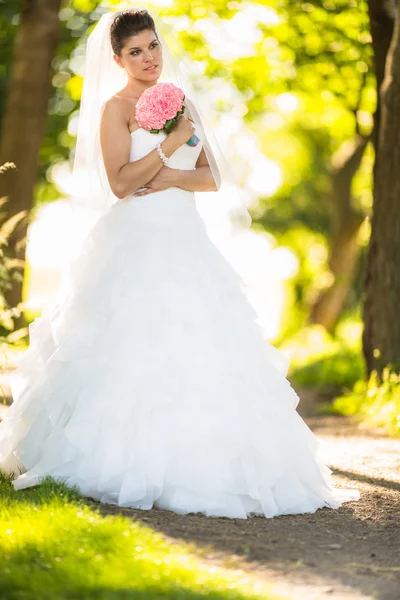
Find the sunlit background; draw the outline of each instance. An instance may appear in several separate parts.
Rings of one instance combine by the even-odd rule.
[[[363,322],[361,310],[373,198],[372,174],[375,157],[372,136],[377,97],[368,6],[367,0],[329,0],[296,2],[275,0],[212,2],[201,0],[187,4],[181,0],[139,3],[165,22],[173,40],[183,47],[197,75],[195,88],[215,116],[212,125],[252,216],[252,227],[222,249],[241,276],[267,338],[292,357],[289,377],[298,385],[345,395],[333,408],[342,414],[361,414],[374,424],[389,423],[390,431],[399,433],[400,383],[393,388],[390,374],[385,375],[383,394],[376,379],[367,390],[361,340]],[[27,301],[26,319],[30,323],[59,293],[63,268],[78,247],[85,225],[71,210],[71,172],[78,122],[86,38],[104,11],[128,8],[132,3],[94,0],[67,0],[60,13],[60,42],[52,56],[53,73],[45,132],[40,150],[39,176],[34,193],[33,222],[29,229],[23,299]],[[0,29],[0,86],[6,91],[12,63],[11,51],[19,25],[18,9],[10,1]],[[25,351],[27,340],[15,330],[7,307],[0,313],[8,335],[6,346],[22,339],[20,351]],[[393,3],[384,3],[385,27],[394,19]],[[382,46],[382,62],[387,52]]]
[[[253,219],[253,226],[224,250],[245,281],[249,299],[256,309],[268,340],[280,344],[302,331],[311,319],[331,332],[337,326],[351,333],[352,343],[360,339],[359,302],[361,292],[359,263],[368,242],[369,230],[367,219],[371,209],[372,146],[368,145],[350,183],[349,214],[361,214],[360,226],[345,243],[352,245],[356,239],[357,251],[347,265],[338,265],[339,273],[332,272],[330,260],[336,253],[335,228],[344,228],[337,208],[340,203],[335,195],[335,177],[353,151],[360,134],[368,135],[371,131],[376,100],[366,5],[358,2],[287,3],[277,6],[275,2],[266,0],[262,2],[229,2],[221,6],[202,3],[185,8],[179,1],[142,2],[141,6],[158,13],[184,48],[198,75],[198,93],[206,96],[217,117],[213,124],[219,142],[245,198]],[[49,119],[60,124],[58,131],[48,131],[46,181],[38,186],[35,220],[29,230],[25,294],[31,314],[36,316],[58,293],[62,269],[80,235],[81,224],[72,216],[69,199],[71,188],[70,176],[78,119],[87,33],[104,11],[128,7],[127,3],[75,0],[59,14],[70,39],[54,58],[53,94],[49,106]],[[341,277],[347,277],[346,269],[352,271],[346,292],[332,323],[327,322],[328,311],[318,313],[318,304]],[[54,136],[58,143],[58,156],[54,155]]]
[[[29,279],[26,290],[26,299],[29,307],[34,313],[40,312],[45,305],[53,300],[59,290],[61,270],[71,251],[71,231],[75,231],[78,237],[79,222],[71,223],[73,218],[68,199],[70,171],[70,164],[58,162],[48,171],[48,176],[66,196],[40,208],[35,221],[30,227],[27,248]],[[279,246],[270,234],[245,231],[234,247],[229,247],[229,256],[246,282],[249,292],[249,299],[259,314],[259,320],[270,340],[278,335],[285,303],[283,282],[297,273],[298,261],[295,253],[288,248]],[[229,113],[221,114],[215,133],[236,173],[239,169],[240,183],[246,191],[250,207],[255,206],[259,196],[267,198],[275,194],[282,184],[283,176],[279,163],[265,153],[260,146],[259,135],[246,126],[242,119],[248,111],[236,88],[221,78],[208,92],[212,97],[213,104],[217,107],[220,100],[232,103],[233,108]],[[256,44],[261,42],[263,36],[258,24],[275,25],[279,23],[279,17],[272,8],[249,4],[228,21],[204,18],[194,23],[194,30],[203,33],[214,59],[231,61],[257,53]],[[294,94],[282,93],[275,98],[276,114],[270,114],[265,124],[274,128],[282,122],[282,114],[288,114],[298,109],[298,100]],[[83,48],[78,46],[69,65],[73,73],[72,78],[83,74]],[[174,27],[179,31],[191,25],[187,17],[179,17],[174,20]],[[78,115],[73,113],[69,121],[69,133],[76,134]],[[72,79],[61,73],[55,75],[53,83],[57,85],[65,85],[66,81]],[[71,16],[66,8],[62,13],[62,18],[66,19]],[[65,100],[60,100],[59,110],[65,110]],[[162,7],[173,3],[159,2]]]

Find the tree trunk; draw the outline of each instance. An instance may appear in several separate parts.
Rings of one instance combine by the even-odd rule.
[[[333,237],[329,262],[330,269],[334,278],[332,285],[321,294],[312,308],[310,322],[321,324],[329,331],[333,330],[342,312],[352,284],[354,273],[360,253],[360,248],[357,238],[360,227],[366,216],[353,207],[351,189],[353,179],[359,167],[369,139],[358,135],[350,151],[343,152],[343,147],[339,152],[336,158],[336,165],[332,175],[332,183],[331,202],[333,218]]]
[[[393,32],[396,11],[395,0],[368,0],[368,4],[372,42],[374,54],[374,62],[377,90],[380,90],[384,77],[386,60]],[[376,151],[379,134],[380,116],[381,109],[379,96],[374,117],[374,126],[373,141]]]
[[[394,32],[387,59],[384,80],[380,90],[380,124],[377,145],[377,159],[374,190],[374,202],[365,286],[363,346],[367,364],[368,373],[375,369],[381,374],[386,365],[392,365],[397,372],[400,367],[400,319],[399,315],[400,297],[400,214],[399,206],[400,196],[400,47],[399,24],[400,16],[398,13]]]
[[[0,197],[7,196],[9,200],[5,206],[8,218],[25,210],[29,213],[33,204],[33,195],[38,169],[38,157],[46,119],[52,69],[51,63],[59,36],[59,11],[62,0],[24,0],[22,4],[21,17],[15,41],[12,72],[2,125],[2,133],[0,141],[0,165],[8,161],[15,163],[17,169],[9,169],[0,179]],[[23,261],[25,260],[25,242],[28,224],[28,218],[23,218],[9,238],[9,255]],[[16,307],[22,300],[22,290],[23,268],[19,267],[17,271],[18,279],[14,281],[12,289],[6,294],[6,299],[10,307]],[[22,315],[14,320],[16,328],[24,325]]]

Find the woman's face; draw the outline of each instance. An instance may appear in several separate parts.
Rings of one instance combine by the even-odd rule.
[[[113,55],[116,62],[125,69],[130,76],[136,79],[147,81],[152,81],[156,80],[160,77],[163,65],[162,56],[162,51],[160,43],[157,39],[156,34],[151,30],[145,30],[125,40],[127,41],[121,51],[121,56]],[[148,69],[154,65],[156,67]]]

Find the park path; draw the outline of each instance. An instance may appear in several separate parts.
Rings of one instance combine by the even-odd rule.
[[[336,600],[359,600],[363,599],[400,600],[400,440],[394,440],[358,426],[351,419],[331,416],[316,416],[315,411],[315,397],[312,393],[300,393],[299,412],[322,442],[325,461],[334,471],[334,484],[339,487],[357,488],[362,496],[358,502],[346,503],[339,510],[321,509],[312,515],[287,515],[271,519],[256,517],[246,519],[208,518],[201,514],[181,515],[155,508],[149,511],[116,508],[87,500],[88,504],[97,506],[105,514],[121,514],[142,522],[161,533],[172,543],[183,540],[194,544],[196,555],[210,567],[220,567],[234,569],[253,580],[273,583],[277,592],[291,599],[322,600],[327,597]],[[1,406],[0,411],[4,414],[7,408]]]
[[[211,566],[228,567],[239,571],[253,579],[271,582],[278,593],[290,599],[321,600],[328,598],[338,600],[363,599],[400,600],[400,441],[385,437],[376,432],[360,428],[351,419],[331,416],[315,416],[314,411],[315,402],[312,395],[303,393],[298,410],[322,443],[326,462],[334,470],[334,486],[359,489],[362,498],[357,502],[346,503],[339,510],[321,509],[310,515],[287,515],[271,519],[256,517],[246,519],[208,518],[200,514],[180,515],[157,509],[147,511],[101,506],[100,510],[105,513],[119,513],[144,523],[161,533],[171,542],[182,540],[195,544],[197,555]]]

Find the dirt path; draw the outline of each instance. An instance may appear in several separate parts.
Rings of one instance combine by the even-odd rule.
[[[373,598],[383,600],[400,600],[400,441],[388,439],[370,431],[361,430],[350,420],[334,417],[314,417],[313,404],[304,394],[298,410],[324,445],[326,462],[334,471],[334,483],[340,487],[359,488],[361,501],[346,504],[338,510],[322,509],[311,515],[284,516],[272,519],[254,517],[247,520],[207,517],[197,514],[180,516],[170,512],[156,509],[149,511],[100,507],[104,513],[120,513],[141,521],[163,534],[172,542],[181,539],[195,544],[199,555],[208,563],[239,569],[257,579],[268,580],[276,585],[276,591],[292,599],[320,600],[324,598],[339,600]]]
[[[171,512],[154,509],[148,511],[116,508],[88,501],[104,513],[123,514],[133,519],[139,520],[165,535],[170,542],[185,540],[195,545],[197,555],[211,566],[222,566],[241,570],[245,576],[275,584],[277,592],[291,599],[322,600],[327,597],[335,600],[362,599],[400,600],[400,440],[393,440],[359,427],[349,419],[334,417],[317,417],[314,412],[314,397],[303,392],[298,410],[323,444],[325,461],[334,470],[334,483],[339,487],[358,488],[361,495],[360,501],[346,504],[338,510],[322,509],[311,515],[283,516],[271,519],[256,517],[248,519],[209,518],[198,514],[180,516]],[[8,408],[1,406],[3,414]]]

